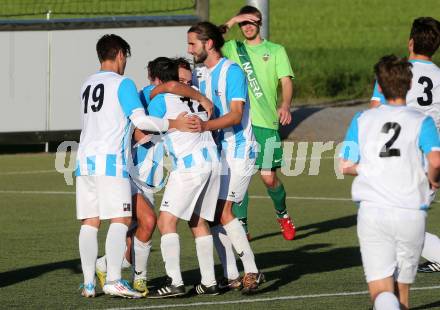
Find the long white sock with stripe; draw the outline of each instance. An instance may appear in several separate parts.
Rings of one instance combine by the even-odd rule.
[[[79,250],[80,254],[81,262],[84,278],[84,284],[94,283],[95,271],[95,266],[98,253],[98,242],[97,238],[98,228],[88,225],[82,225],[80,230],[79,237]]]
[[[239,278],[239,272],[237,266],[236,260],[231,241],[227,234],[222,225],[218,225],[211,228],[211,232],[213,237],[213,241],[218,255],[222,264],[223,272],[225,278],[232,280]]]
[[[105,272],[107,271],[107,270],[106,255],[103,256],[97,259],[96,264],[96,268],[97,266],[98,270]]]
[[[216,284],[215,273],[214,268],[213,245],[213,237],[210,235],[195,238],[197,256],[199,264],[201,275],[201,283],[206,286],[211,286]]]
[[[100,271],[106,272],[107,270],[107,268],[106,255],[103,256],[97,259],[96,263],[97,269],[98,267]],[[128,261],[125,256],[124,256],[122,264],[122,269],[126,269],[131,267],[131,265]]]
[[[106,254],[107,268],[107,274],[106,281],[109,282],[121,279],[121,269],[126,247],[126,234],[128,229],[127,225],[120,223],[111,223],[107,235],[105,249]]]
[[[255,259],[245,232],[243,228],[238,219],[234,218],[235,219],[223,226],[226,232],[229,237],[234,248],[237,254],[240,258],[243,264],[244,269],[245,273],[257,273],[258,271],[257,267],[255,263]]]
[[[148,259],[150,254],[151,248],[151,239],[147,242],[143,242],[138,239],[135,237],[133,238],[134,246],[134,258],[135,256],[134,263],[135,274],[134,277],[135,279],[140,278],[146,278],[147,276],[147,269]]]
[[[179,235],[176,233],[170,233],[162,236],[161,239],[161,249],[163,260],[165,264],[166,273],[172,280],[172,285],[179,286],[183,284],[180,267],[180,246]]]

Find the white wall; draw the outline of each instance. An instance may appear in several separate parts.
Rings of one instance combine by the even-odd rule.
[[[131,46],[132,56],[128,60],[126,71],[126,75],[133,78],[139,89],[147,84],[146,75],[146,66],[149,61],[159,56],[186,56],[186,32],[190,26],[170,26],[166,27],[121,28],[66,30],[6,31],[0,31],[0,40],[1,44],[0,55],[1,68],[0,73],[0,110],[0,132],[44,131],[51,130],[71,130],[80,129],[80,88],[85,79],[99,69],[99,65],[95,48],[97,40],[104,34],[113,33],[122,36]]]

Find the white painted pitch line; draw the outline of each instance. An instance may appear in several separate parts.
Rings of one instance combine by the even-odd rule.
[[[0,190],[0,194],[19,194],[42,195],[75,195],[75,191],[43,191],[21,190],[23,191],[17,190]],[[352,201],[352,198],[324,197],[319,197],[297,196],[287,196],[286,199],[291,200],[307,200],[330,201]],[[254,199],[272,199],[268,196],[258,195],[249,195],[249,198]],[[155,195],[158,196],[163,196],[162,192]],[[434,203],[440,202],[439,200],[435,200]]]
[[[134,307],[112,308],[107,308],[107,310],[129,310],[152,309],[170,308],[187,307],[207,306],[214,305],[224,305],[244,303],[271,302],[269,301],[286,300],[309,299],[321,298],[326,297],[337,297],[350,296],[367,295],[369,291],[358,291],[356,292],[347,292],[331,293],[321,294],[301,295],[281,296],[277,297],[245,299],[211,302],[205,302],[187,303],[159,305],[141,306]],[[410,288],[413,291],[432,290],[440,288],[440,286],[431,286],[427,287]]]

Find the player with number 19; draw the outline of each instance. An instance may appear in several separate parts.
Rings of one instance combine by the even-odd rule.
[[[101,220],[109,219],[111,223],[108,230],[106,242],[107,268],[107,279],[102,291],[106,294],[130,298],[140,298],[141,294],[132,290],[128,283],[121,279],[121,267],[125,250],[125,239],[132,212],[130,183],[127,168],[127,153],[130,147],[130,133],[131,123],[139,129],[151,131],[166,131],[170,128],[178,128],[182,130],[197,130],[199,125],[196,119],[181,117],[175,120],[162,119],[146,116],[133,81],[123,75],[125,70],[127,58],[130,54],[130,46],[124,39],[114,34],[101,37],[97,43],[96,48],[102,69],[88,78],[81,89],[82,107],[81,105],[82,128],[77,156],[76,174],[76,197],[77,217],[82,223],[79,235],[79,248],[84,278],[82,294],[85,297],[95,297],[95,267],[98,251],[97,233]]]
[[[383,57],[374,67],[380,90],[389,103],[360,113],[354,117],[347,132],[341,154],[341,169],[344,174],[356,175],[352,187],[352,199],[359,204],[357,230],[364,270],[370,293],[375,309],[403,309],[409,309],[409,287],[414,281],[423,244],[425,231],[426,213],[430,200],[430,187],[439,188],[440,166],[440,142],[436,126],[432,118],[406,105],[405,98],[410,87],[412,78],[411,65],[406,58],[400,58],[393,55]],[[423,154],[428,162],[428,174],[425,173]],[[393,294],[396,290],[398,298]]]

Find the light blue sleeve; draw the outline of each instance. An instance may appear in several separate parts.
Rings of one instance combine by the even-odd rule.
[[[375,100],[378,101],[382,104],[388,104],[387,101],[383,95],[379,90],[378,84],[377,80],[376,80],[374,88],[372,98],[371,96],[371,100]]]
[[[139,91],[139,97],[142,104],[145,110],[146,111],[147,111],[148,105],[147,100],[146,102],[146,98],[143,91],[141,91],[143,90]]]
[[[236,64],[232,64],[228,69],[226,80],[226,98],[228,106],[232,100],[237,100],[246,101],[248,93],[247,81],[244,73],[240,67]]]
[[[143,109],[143,106],[140,100],[136,86],[134,82],[130,78],[125,78],[120,84],[118,90],[118,98],[124,114],[128,117],[132,114],[133,110],[139,109]]]
[[[148,113],[150,116],[154,116],[159,118],[163,118],[165,116],[166,112],[166,105],[165,98],[164,94],[160,94],[156,96],[151,101],[148,106]]]
[[[430,117],[426,117],[422,124],[420,132],[419,141],[419,146],[425,155],[434,150],[440,151],[440,144],[438,132],[434,120]]]
[[[149,104],[151,100],[150,97],[151,93],[155,87],[155,85],[149,85],[145,87],[144,87],[142,91],[143,95],[145,99],[145,101],[148,107],[148,103]]]
[[[341,149],[339,157],[352,162],[355,163],[359,162],[360,158],[359,140],[358,137],[359,134],[358,129],[358,119],[363,112],[358,112],[354,116],[348,129]]]

